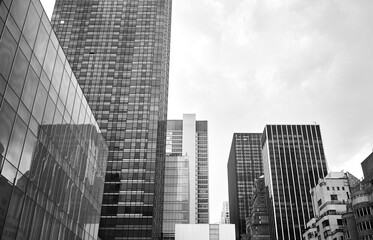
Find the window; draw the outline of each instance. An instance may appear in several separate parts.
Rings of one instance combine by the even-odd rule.
[[[333,195],[330,195],[331,197],[332,202],[334,200],[338,200],[338,196],[335,194],[331,194]]]

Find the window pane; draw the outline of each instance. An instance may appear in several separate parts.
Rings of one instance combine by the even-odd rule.
[[[47,47],[47,45],[49,37],[47,32],[44,26],[41,23],[38,34],[37,39],[34,50],[34,53],[41,64],[43,63],[44,58]]]
[[[56,50],[51,42],[49,42],[48,47],[48,48],[46,56],[44,63],[44,69],[47,76],[50,80],[52,78],[52,74],[55,60],[56,56]]]
[[[32,68],[29,68],[28,71],[27,78],[26,76],[26,81],[23,92],[22,96],[22,100],[26,107],[31,110],[32,108],[36,92],[39,80],[36,74]]]
[[[8,210],[5,224],[3,233],[6,232],[6,238],[3,239],[14,239],[16,238],[17,230],[20,219],[22,208],[24,197],[24,193],[15,187],[13,191],[11,201]]]
[[[6,160],[5,159],[3,167],[1,171],[1,175],[5,177],[7,180],[13,184],[13,183],[15,179],[16,173],[17,171],[15,167]]]
[[[47,93],[45,89],[42,84],[39,84],[38,91],[37,95],[36,96],[35,102],[32,114],[39,123],[41,123],[43,115],[46,102],[47,98]]]
[[[25,174],[26,172],[30,170],[31,163],[35,153],[36,146],[37,140],[34,134],[29,130],[26,138],[22,155],[21,160],[19,167],[19,171],[20,171]]]
[[[15,117],[15,112],[5,100],[0,111],[0,124],[1,128],[0,135],[0,154],[5,155],[5,151],[8,145],[11,131]]]
[[[40,19],[37,13],[35,8],[34,7],[31,3],[28,12],[28,13],[23,31],[23,33],[31,48],[33,48],[35,41],[36,36],[38,27],[39,25]]]
[[[12,186],[4,177],[0,176],[0,188],[1,196],[2,200],[1,201],[0,216],[0,233],[2,232],[5,220],[6,212],[5,212],[7,208],[10,201],[11,194],[12,190]]]
[[[15,21],[18,25],[19,28],[22,29],[23,25],[26,15],[29,4],[29,0],[14,0],[12,4],[11,9],[10,11]]]
[[[0,73],[5,77],[3,78],[8,79],[9,74],[16,50],[17,45],[16,44],[14,39],[11,35],[7,28],[6,28],[1,38],[0,47],[0,57],[1,61],[0,62]]]
[[[20,49],[18,49],[10,78],[9,83],[18,96],[21,96],[21,94],[27,71],[28,63],[27,59],[23,53]]]
[[[21,153],[23,148],[23,144],[25,139],[26,131],[27,133],[27,128],[26,126],[18,116],[17,118],[14,125],[12,135],[9,144],[7,152],[6,157],[13,165],[17,167],[19,162]]]

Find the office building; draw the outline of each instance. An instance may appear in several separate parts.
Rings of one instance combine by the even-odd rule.
[[[300,240],[308,222],[314,214],[312,206],[312,198],[310,194],[310,190],[317,185],[318,180],[324,178],[327,173],[327,167],[319,125],[267,125],[264,130],[262,138],[262,152],[265,182],[269,195],[270,223],[273,230],[271,239],[285,240],[289,239]]]
[[[224,201],[223,203],[223,207],[221,215],[221,224],[228,224],[230,223],[229,210],[229,203],[228,201]]]
[[[246,218],[251,217],[251,204],[253,193],[255,180],[263,175],[263,171],[261,153],[261,133],[234,133],[228,161],[228,178],[229,200],[230,223],[235,224],[236,230],[236,236],[238,240],[242,237],[247,237],[242,235],[246,235]]]
[[[167,240],[171,240],[175,239],[175,223],[185,224],[189,223],[190,206],[189,205],[189,161],[187,156],[167,156],[165,166],[165,177],[164,198],[163,221],[163,228],[162,230],[163,234],[162,239]]]
[[[217,224],[176,224],[176,240],[192,240],[190,239],[197,240],[235,240],[235,229],[233,224],[223,224],[221,225]]]
[[[264,176],[260,176],[259,178],[255,180],[254,185],[253,195],[251,203],[251,212],[250,216],[246,220],[246,233],[250,236],[249,240],[270,240],[269,217],[267,205],[267,201],[268,197],[267,189],[265,186]]]
[[[112,239],[143,239],[160,238],[162,225],[163,192],[165,159],[165,142],[167,111],[169,55],[171,15],[171,0],[151,0],[135,1],[123,0],[113,1],[99,0],[95,1],[81,0],[57,0],[52,17],[53,26],[86,98],[96,118],[109,147],[108,165],[106,175],[99,235],[103,240]]]
[[[318,183],[310,192],[311,194],[313,210],[314,214],[310,220],[308,221],[306,230],[303,234],[303,240],[316,240],[343,239],[343,233],[342,214],[346,212],[347,208],[347,203],[351,196],[348,178],[349,173],[339,172],[330,172],[324,179],[320,179]]]
[[[362,240],[369,239],[373,239],[373,167],[373,153],[371,153],[361,164],[363,171],[364,179],[360,182],[356,183],[354,180],[354,185],[351,185],[351,198],[348,205],[348,209],[346,213],[342,215],[343,222],[344,238],[347,240],[357,239]]]
[[[39,0],[9,0],[0,2],[0,203],[0,239],[97,239],[108,148],[76,79]]]
[[[196,120],[196,114],[183,114],[183,120],[168,120],[167,125],[167,130],[166,153],[167,157],[172,156],[187,156],[189,164],[189,215],[189,223],[194,224],[205,223],[209,223],[209,200],[208,177],[208,125],[207,121]]]

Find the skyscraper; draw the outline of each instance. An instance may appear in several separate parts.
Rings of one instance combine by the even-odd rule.
[[[112,239],[141,239],[160,238],[162,221],[164,161],[165,157],[165,141],[167,110],[170,32],[171,16],[171,0],[144,0],[140,1],[120,0],[113,1],[101,0],[57,0],[52,17],[53,26],[86,98],[91,107],[109,147],[109,151],[99,235],[103,240]]]
[[[264,130],[262,138],[262,151],[265,183],[268,188],[270,201],[269,207],[272,213],[270,213],[271,221],[274,230],[272,238],[282,240],[288,239],[301,240],[303,231],[305,230],[307,222],[313,215],[312,202],[310,194],[310,190],[315,187],[319,179],[323,179],[327,173],[327,167],[319,125],[267,125]]]
[[[183,114],[183,120],[168,120],[167,125],[167,133],[166,150],[167,158],[178,156],[184,156],[188,158],[189,180],[189,214],[188,218],[190,224],[209,223],[209,200],[208,177],[208,128],[207,121],[196,121],[196,114]],[[168,181],[167,175],[166,177],[165,181]]]
[[[251,202],[253,194],[255,180],[263,175],[263,171],[261,153],[261,133],[234,133],[228,161],[228,178],[229,200],[230,223],[236,225],[236,238],[240,239],[242,234],[246,234],[246,218],[250,217],[251,213]]]
[[[0,2],[0,239],[38,239],[42,240],[53,239],[97,239],[108,149],[90,109],[67,60],[58,42],[55,34],[39,0],[12,0]]]

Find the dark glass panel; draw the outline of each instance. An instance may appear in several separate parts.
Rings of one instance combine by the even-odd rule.
[[[32,225],[32,220],[36,203],[31,199],[27,196],[24,201],[23,208],[22,210],[20,223],[17,232],[17,239],[29,239],[28,237],[30,229],[30,228]]]
[[[34,49],[34,53],[37,58],[41,64],[43,63],[45,55],[45,53],[47,49],[47,47],[49,36],[44,26],[41,24],[39,29],[37,38]]]
[[[10,85],[17,94],[19,96],[21,96],[21,94],[27,71],[28,65],[29,64],[25,56],[22,51],[18,49],[13,66],[9,82]]]
[[[0,124],[1,128],[0,137],[0,154],[5,155],[5,151],[8,145],[11,132],[13,124],[15,117],[15,112],[11,107],[5,100],[0,111]]]
[[[38,122],[39,123],[41,123],[42,120],[45,107],[48,94],[47,93],[47,92],[42,84],[39,84],[34,106],[32,113],[35,118]]]
[[[37,13],[35,8],[34,8],[33,4],[30,4],[24,28],[23,29],[23,34],[31,47],[32,49],[33,47],[35,42],[37,31],[39,26],[40,18]]]
[[[12,186],[4,177],[0,176],[0,185],[1,199],[0,206],[1,204],[0,211],[0,237],[2,233],[6,215],[6,212],[10,201],[12,190]]]
[[[11,67],[14,57],[16,50],[17,45],[14,39],[11,35],[8,29],[6,28],[1,38],[0,45],[0,60],[1,58],[0,65],[0,74],[2,74],[6,80],[7,80],[11,69]]]
[[[12,133],[7,152],[6,157],[13,165],[17,167],[18,166],[23,147],[24,142],[26,133],[27,131],[27,127],[19,117],[17,117],[14,125]]]
[[[31,110],[33,105],[37,88],[39,80],[36,74],[32,68],[29,68],[28,71],[25,84],[22,95],[22,98],[21,98],[26,107]]]
[[[10,11],[15,21],[18,25],[20,29],[22,29],[25,19],[27,11],[29,4],[29,0],[13,0],[13,2]]]
[[[32,226],[31,229],[29,237],[29,239],[40,239],[40,233],[43,221],[45,210],[38,205],[36,205],[36,206],[32,221],[30,224]]]
[[[15,187],[13,190],[11,201],[9,205],[5,224],[3,232],[2,239],[7,240],[15,239],[16,238],[17,230],[20,219],[24,197],[24,193],[17,188]]]

